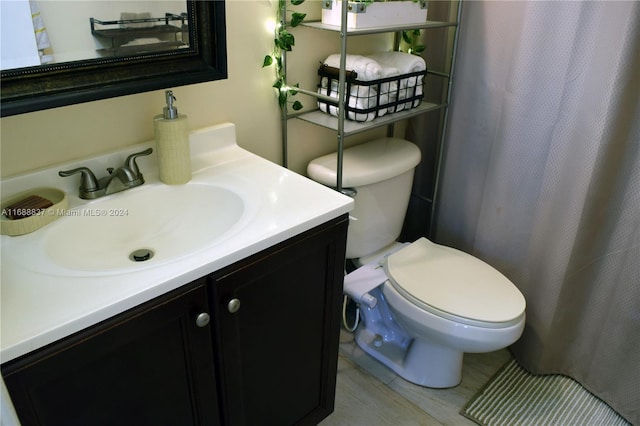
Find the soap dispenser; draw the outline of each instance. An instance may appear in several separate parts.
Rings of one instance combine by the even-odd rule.
[[[188,121],[187,116],[183,114],[178,114],[177,108],[173,104],[176,99],[171,90],[165,91],[166,101],[166,105],[163,110],[163,114],[154,117],[154,128],[159,171],[159,177],[162,182],[169,185],[184,184],[191,180],[191,164],[189,140]]]

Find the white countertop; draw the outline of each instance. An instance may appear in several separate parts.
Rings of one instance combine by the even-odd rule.
[[[120,313],[233,263],[350,211],[353,207],[352,199],[246,151],[236,144],[234,124],[221,124],[194,132],[190,135],[193,173],[192,182],[210,182],[244,193],[245,212],[237,227],[221,242],[164,265],[116,274],[60,274],[39,270],[37,263],[24,268],[9,255],[18,237],[2,236],[0,361],[4,363]],[[69,198],[70,207],[90,208],[95,201],[80,200],[77,195],[78,178],[60,178],[57,171],[87,165],[94,171],[118,165],[126,155],[154,145],[150,142],[116,153],[61,165],[27,175],[8,179],[2,182],[2,199],[24,190],[39,186],[48,186],[65,190]],[[140,157],[138,163],[148,185],[163,185],[157,178],[154,153],[149,157]],[[50,224],[29,235],[34,238],[45,231]],[[176,215],[180,214],[180,206],[166,206],[176,209]],[[74,219],[64,216],[58,221]],[[130,193],[138,188],[121,193]]]

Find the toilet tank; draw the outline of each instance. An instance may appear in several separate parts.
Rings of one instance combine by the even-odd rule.
[[[354,208],[351,213],[348,232],[346,257],[352,259],[359,258],[373,253],[394,242],[400,235],[409,201],[413,180],[414,170],[421,158],[420,150],[415,144],[403,139],[386,137],[345,149],[343,153],[343,188],[354,188],[357,193],[354,197]],[[327,186],[336,187],[337,153],[332,153],[311,161],[307,168],[308,177]]]

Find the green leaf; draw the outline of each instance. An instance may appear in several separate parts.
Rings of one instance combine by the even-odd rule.
[[[418,54],[422,52],[426,49],[426,46],[422,45],[418,45],[413,48],[414,52],[416,52]]]
[[[415,36],[420,36],[421,32],[421,30],[419,29],[415,29],[412,31],[412,35]]]
[[[280,89],[283,85],[283,81],[281,80],[277,80],[272,86],[273,88]]]
[[[290,50],[292,49],[288,49],[286,44],[281,41],[277,39],[276,39],[273,41],[277,48],[281,50]]]
[[[275,40],[276,46],[282,49],[287,51],[291,51],[295,43],[295,39],[293,35],[284,29],[279,32],[278,36]]]
[[[299,101],[295,101],[292,105],[293,110],[298,111],[302,109],[303,107],[303,106]]]
[[[292,14],[292,18],[290,24],[292,27],[296,27],[297,26],[303,21],[306,16],[306,13],[299,13],[295,12]]]
[[[279,104],[281,107],[286,105],[287,97],[287,93],[284,91],[279,91],[279,95],[278,100],[279,100]]]
[[[306,0],[291,0],[291,3],[296,6],[301,5]]]
[[[412,42],[412,40],[407,31],[403,31],[402,34],[402,38],[406,43],[411,44]]]
[[[270,56],[272,55],[266,55],[264,58],[262,67],[264,67],[272,65],[273,61],[273,58]]]

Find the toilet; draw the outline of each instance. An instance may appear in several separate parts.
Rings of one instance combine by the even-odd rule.
[[[403,139],[386,137],[345,149],[343,153],[343,186],[354,193],[354,209],[351,214],[347,240],[347,258],[353,261],[357,269],[345,276],[344,292],[359,305],[360,323],[354,332],[356,342],[360,348],[410,382],[433,388],[453,387],[461,382],[463,353],[491,352],[509,346],[520,337],[524,328],[526,303],[522,294],[504,275],[486,263],[462,251],[434,243],[423,237],[412,243],[398,243],[411,192],[414,170],[422,157],[416,145]],[[337,159],[335,153],[312,160],[306,168],[309,178],[328,186],[335,186]]]

